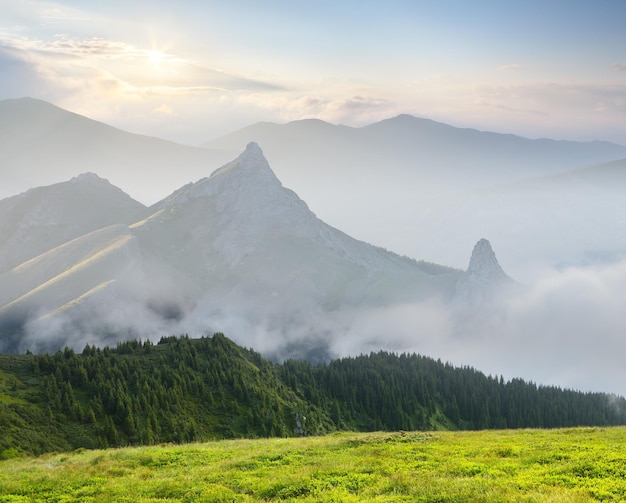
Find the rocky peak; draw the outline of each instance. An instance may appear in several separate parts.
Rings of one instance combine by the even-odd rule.
[[[247,177],[252,177],[253,181],[281,185],[277,177],[276,177],[258,144],[254,142],[250,142],[242,153],[233,161],[218,169],[211,174],[210,179],[227,176],[234,178]]]
[[[183,187],[164,200],[160,205],[167,204],[180,204],[191,199],[220,197],[221,205],[233,198],[245,197],[249,195],[257,197],[261,194],[275,193],[284,190],[281,183],[272,170],[257,143],[251,141],[245,149],[236,159],[213,171],[209,177],[203,178],[197,182],[188,184]]]
[[[206,254],[217,252],[224,261],[231,265],[240,264],[245,257],[254,255],[255,250],[271,242],[278,235],[295,233],[299,235],[319,234],[320,223],[302,200],[291,190],[284,188],[270,167],[260,147],[252,141],[238,157],[197,182],[185,186],[155,206],[153,210],[166,210],[158,222],[171,221],[171,225],[177,229],[188,228],[193,229],[194,243]]]
[[[109,185],[109,181],[100,177],[95,173],[91,172],[86,172],[72,178],[71,177],[70,183],[75,184],[91,185],[100,184],[104,184]]]
[[[487,280],[490,282],[495,281],[509,280],[510,279],[502,269],[491,246],[490,242],[486,239],[482,238],[475,245],[467,268],[466,275]]]
[[[474,247],[467,270],[461,276],[456,284],[455,300],[475,304],[486,300],[492,298],[496,291],[502,287],[515,283],[503,270],[498,261],[489,241],[483,238],[478,241]]]

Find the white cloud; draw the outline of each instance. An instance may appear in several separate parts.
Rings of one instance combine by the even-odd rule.
[[[3,41],[5,45],[21,50],[24,58],[36,62],[39,67],[50,73],[55,72],[59,62],[63,62],[63,72],[67,74],[79,74],[89,68],[93,74],[106,73],[137,88],[138,93],[145,89],[154,93],[165,92],[169,93],[176,92],[180,93],[217,90],[226,91],[244,90],[265,91],[275,91],[283,88],[274,84],[227,73],[220,70],[206,67],[176,55],[160,52],[158,60],[154,60],[154,50],[137,47],[120,41],[108,40],[103,38],[73,39],[65,35],[57,35],[54,41],[24,38]]]
[[[309,118],[317,118],[331,123],[358,126],[367,125],[397,115],[403,111],[398,104],[386,98],[358,95],[337,98],[330,96],[299,94],[297,90],[290,93],[278,93],[274,95],[253,93],[243,95],[239,97],[239,101],[249,106],[251,105],[270,112],[278,120],[284,122]]]

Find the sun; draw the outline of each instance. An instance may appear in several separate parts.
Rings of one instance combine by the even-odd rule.
[[[157,50],[152,50],[148,52],[148,58],[150,62],[154,65],[158,65],[162,62],[164,55],[163,53]]]

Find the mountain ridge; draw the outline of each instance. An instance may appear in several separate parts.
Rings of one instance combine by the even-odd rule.
[[[300,326],[305,329],[298,344],[288,343],[292,348],[307,347],[312,351],[324,351],[330,334],[321,333],[313,326],[323,313],[391,304],[399,301],[412,302],[434,297],[450,298],[459,271],[434,264],[420,263],[355,239],[321,221],[294,192],[284,187],[272,170],[257,143],[250,143],[238,157],[197,182],[185,185],[150,208],[142,208],[136,219],[88,231],[0,274],[0,321],[11,327],[21,319],[24,327],[35,332],[23,340],[23,346],[38,340],[42,348],[46,348],[45,340],[76,345],[81,333],[100,338],[114,332],[154,338],[156,329],[170,330],[176,325],[182,330],[208,330],[226,318],[274,326],[275,337],[258,342],[269,352],[284,351],[296,316],[301,318]],[[93,174],[84,174],[49,190],[83,187],[109,188],[110,184]],[[117,315],[110,319],[106,311],[135,314],[127,321]],[[38,332],[45,333],[45,339],[33,339]],[[77,208],[75,214],[86,213]]]
[[[519,134],[498,132],[480,129],[473,127],[460,127],[432,119],[421,117],[406,113],[401,114],[361,126],[349,126],[341,124],[335,124],[318,118],[307,118],[294,120],[283,123],[267,121],[260,121],[234,131],[204,142],[199,146],[206,147],[222,143],[227,144],[228,139],[234,136],[263,128],[271,129],[275,131],[279,130],[283,133],[291,129],[303,133],[310,133],[312,128],[322,129],[333,133],[337,130],[355,132],[379,129],[386,129],[390,126],[395,127],[399,124],[432,126],[442,131],[455,132],[461,134],[465,132],[479,136],[486,135],[491,135],[512,140],[520,140],[531,143],[538,142],[545,142],[559,144],[602,146],[613,148],[620,152],[626,151],[626,146],[617,143],[604,140],[579,140],[555,139],[546,137],[530,138]]]

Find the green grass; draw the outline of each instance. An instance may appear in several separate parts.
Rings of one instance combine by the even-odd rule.
[[[274,501],[399,502],[404,501],[539,502],[626,501],[626,428],[615,428],[585,428],[550,430],[517,430],[466,432],[337,434],[319,437],[261,440],[230,440],[198,444],[173,445],[49,454],[36,458],[13,459],[0,462],[0,502],[53,501],[187,502]]]

